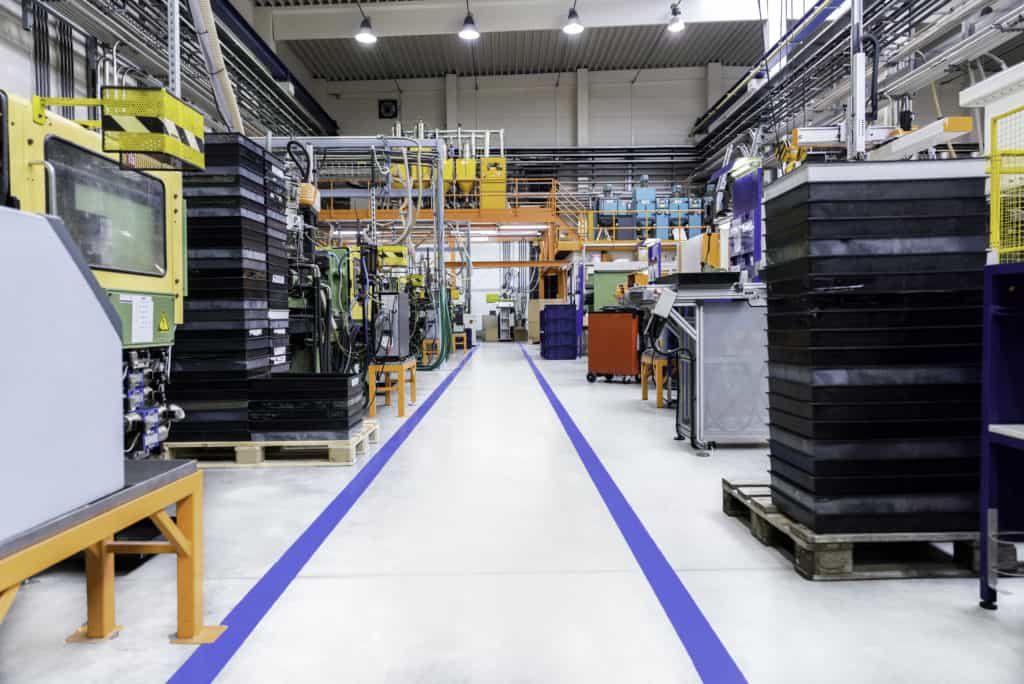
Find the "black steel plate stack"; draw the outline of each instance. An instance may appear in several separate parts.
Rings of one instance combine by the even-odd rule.
[[[365,399],[360,375],[322,374],[284,374],[250,382],[250,416],[253,439],[265,441],[288,440],[349,439],[358,434],[362,427]]]
[[[984,162],[975,161],[859,163],[805,167],[767,189],[767,267],[761,274],[768,285],[769,390],[773,500],[780,511],[820,533],[961,531],[977,529],[982,293],[987,233]]]
[[[290,366],[290,353],[288,345],[289,287],[289,270],[287,240],[287,187],[284,162],[269,152],[264,152],[264,185],[266,213],[266,224],[265,239],[268,267],[267,290],[268,305],[275,330],[271,359],[273,373],[289,372]]]
[[[185,324],[178,328],[172,356],[170,399],[185,408],[187,418],[173,427],[175,441],[216,440],[248,440],[250,431],[248,414],[249,380],[269,375],[271,365],[273,330],[268,308],[268,257],[266,239],[266,205],[263,150],[249,139],[236,134],[208,134],[205,141],[206,170],[183,175],[184,193],[187,203],[188,257],[188,295],[185,300]]]

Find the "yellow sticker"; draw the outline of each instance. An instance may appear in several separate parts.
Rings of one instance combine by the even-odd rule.
[[[164,332],[169,331],[169,322],[166,313],[162,313],[159,320],[158,327],[159,331]]]

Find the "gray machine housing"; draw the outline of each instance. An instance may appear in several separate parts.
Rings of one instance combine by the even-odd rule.
[[[409,296],[406,291],[394,293],[384,293],[380,295],[380,309],[377,325],[379,329],[379,341],[376,357],[386,359],[406,359],[410,354],[410,309]]]
[[[689,439],[695,448],[702,449],[720,445],[764,444],[768,439],[768,416],[766,294],[764,284],[703,282],[701,276],[695,275],[692,285],[635,287],[629,291],[628,300],[632,305],[649,310],[657,317],[665,319],[679,341],[680,389],[676,415],[676,431],[680,438]]]
[[[16,331],[0,337],[0,428],[4,434],[6,455],[0,462],[0,479],[5,489],[0,501],[0,543],[123,488],[125,480],[123,438],[122,355],[120,318],[60,219],[0,207],[0,268],[5,284],[0,290],[0,309]]]
[[[691,352],[690,360],[680,359],[680,389],[676,415],[677,435],[681,438],[689,438],[697,449],[726,444],[760,444],[768,440],[768,411],[766,306],[752,304],[746,300],[712,300],[700,300],[694,307],[694,326],[698,333],[696,339],[687,338],[686,346]]]

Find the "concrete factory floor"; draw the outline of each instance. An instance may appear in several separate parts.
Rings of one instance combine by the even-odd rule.
[[[535,362],[614,481],[611,485],[581,459],[517,344],[485,344],[477,351],[320,547],[292,551],[312,556],[280,595],[257,582],[369,461],[354,468],[254,468],[206,470],[206,610],[211,625],[223,620],[239,602],[228,633],[249,638],[198,649],[168,644],[174,623],[174,558],[163,556],[118,579],[118,617],[125,631],[106,643],[66,646],[62,640],[85,618],[84,580],[73,567],[50,571],[24,587],[0,632],[1,682],[154,682],[167,680],[187,661],[176,681],[206,681],[224,664],[218,682],[696,682],[740,681],[728,668],[731,659],[750,682],[1020,682],[1024,668],[1024,597],[1006,594],[997,613],[978,609],[976,579],[822,583],[803,580],[777,551],[760,545],[743,525],[721,513],[720,478],[766,481],[766,450],[721,450],[704,460],[673,438],[673,413],[640,401],[638,386],[585,382],[585,361]],[[674,571],[644,575],[657,560],[637,526],[621,532],[604,500],[616,484]],[[658,602],[677,585],[676,574],[700,611]],[[420,407],[446,375],[422,373]],[[392,409],[382,409],[382,444],[400,425]]]

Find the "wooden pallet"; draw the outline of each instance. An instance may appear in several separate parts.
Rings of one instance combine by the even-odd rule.
[[[766,545],[774,547],[792,560],[794,569],[801,575],[812,580],[902,579],[930,577],[969,577],[976,574],[978,536],[975,532],[817,534],[777,510],[772,502],[769,484],[735,484],[722,479],[723,510],[727,515],[742,519],[747,523],[754,537]],[[950,543],[954,546],[952,555],[937,547],[937,543]]]
[[[379,424],[373,420],[365,420],[359,435],[347,440],[257,441],[165,442],[165,458],[193,458],[199,460],[201,467],[208,468],[245,466],[286,467],[298,465],[327,466],[354,465],[359,455],[368,454],[368,445],[379,442]]]

